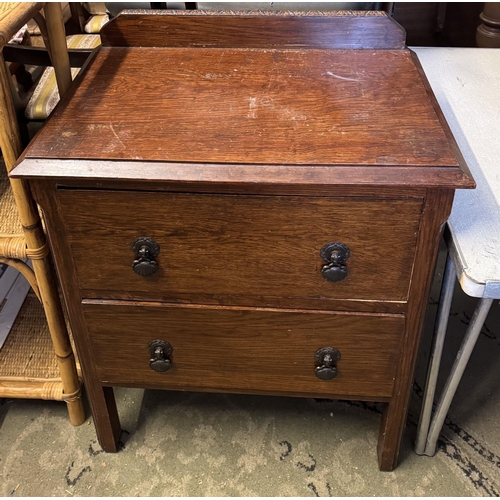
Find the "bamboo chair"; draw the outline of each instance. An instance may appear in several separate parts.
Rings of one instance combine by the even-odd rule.
[[[34,333],[33,326],[41,323],[37,316],[35,305],[29,295],[4,346],[0,351],[0,397],[45,399],[66,401],[70,423],[76,426],[83,423],[85,419],[81,390],[82,386],[59,297],[54,269],[38,209],[25,183],[17,179],[7,179],[6,174],[0,180],[0,261],[17,269],[27,278],[43,307],[46,323],[42,324],[41,331]],[[60,95],[64,93],[72,82],[60,3],[26,3],[10,2],[0,4],[0,51],[20,28],[30,19],[34,19],[41,29],[55,72]],[[11,83],[2,53],[0,52],[0,146],[8,174],[23,150],[10,87]],[[33,270],[24,263],[27,258],[32,260]],[[29,324],[23,328],[23,320]],[[43,7],[45,16],[40,15]]]

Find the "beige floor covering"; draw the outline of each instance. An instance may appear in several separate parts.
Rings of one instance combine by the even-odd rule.
[[[420,363],[399,467],[392,473],[378,472],[376,457],[376,446],[380,415],[377,404],[338,402],[307,399],[221,395],[117,389],[116,393],[123,426],[123,448],[118,454],[105,454],[97,443],[91,418],[80,428],[72,428],[67,419],[64,404],[46,401],[0,400],[0,496],[361,496],[497,496],[500,491],[500,430],[497,422],[500,415],[500,306],[494,304],[447,420],[436,456],[432,458],[415,456],[412,449],[425,367]],[[449,354],[444,364],[449,367],[476,303],[456,288],[450,327],[454,332],[447,346]],[[428,355],[429,336],[436,305],[431,303],[422,350],[422,358]],[[437,299],[441,262],[432,295],[433,303]]]

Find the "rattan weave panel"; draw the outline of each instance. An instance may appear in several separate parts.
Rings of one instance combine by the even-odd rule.
[[[7,234],[11,235],[16,234],[22,234],[22,227],[19,218],[13,195],[3,160],[0,160],[0,234]]]
[[[4,345],[0,350],[0,377],[18,377],[39,379],[44,378],[58,378],[59,374],[55,355],[43,309],[40,303],[34,294],[30,291],[22,307],[11,331]]]

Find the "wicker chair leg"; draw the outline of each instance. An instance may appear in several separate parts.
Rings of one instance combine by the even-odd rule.
[[[71,85],[72,79],[68,51],[66,41],[65,30],[60,2],[46,2],[44,9],[48,38],[50,41],[50,48],[49,52],[56,77],[57,84],[61,98]]]
[[[36,205],[25,183],[18,179],[10,179],[27,246],[27,250],[39,258],[33,259],[33,267],[46,316],[63,386],[64,398],[67,402],[70,421],[75,426],[84,423],[85,416],[81,392],[81,383],[78,377],[75,360],[65,323],[62,307],[58,295],[54,269],[50,255],[45,255],[40,249],[46,249],[46,241]],[[22,151],[19,132],[11,97],[8,93],[10,87],[3,56],[0,55],[0,145],[6,166],[9,173]]]

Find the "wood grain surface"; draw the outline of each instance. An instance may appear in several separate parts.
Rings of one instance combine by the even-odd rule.
[[[107,305],[85,303],[83,309],[89,332],[93,358],[103,385],[127,385],[186,390],[208,389],[213,390],[276,393],[282,392],[313,396],[388,397],[392,395],[396,364],[404,326],[404,316],[362,315],[330,313],[277,311],[229,308],[182,307],[111,304]],[[321,347],[332,347],[339,350],[342,357],[338,364],[339,376],[329,381],[320,380],[315,375],[315,352]],[[148,343],[157,339],[167,341],[173,346],[172,369],[160,374],[149,367]]]
[[[66,186],[78,185],[101,188],[103,179],[107,186],[128,189],[132,180],[135,189],[158,191],[169,190],[192,192],[276,194],[320,195],[337,196],[339,192],[346,196],[364,196],[367,191],[371,191],[370,196],[381,197],[422,197],[427,187],[455,188],[470,188],[475,186],[473,179],[459,168],[439,167],[409,167],[385,165],[347,166],[248,165],[132,161],[102,160],[44,159],[26,158],[11,173],[12,178],[57,178],[59,183]],[[374,193],[374,186],[379,193]]]
[[[428,80],[417,54],[413,51],[410,50],[413,61],[421,79],[430,101],[432,104],[441,123],[448,140],[462,171],[470,178],[470,188],[475,188],[476,186],[471,172],[460,149],[449,124],[446,119],[437,99]]]
[[[265,12],[243,12],[179,11],[173,10],[152,13],[148,11],[124,11],[101,30],[103,46],[136,47],[165,47],[270,48],[387,49],[399,49],[405,46],[405,30],[383,12],[353,11],[321,12],[317,11],[301,12]]]
[[[40,158],[113,159],[144,161],[256,164],[405,166],[458,168],[457,161],[408,51],[329,50],[179,49],[103,48],[93,60],[79,86],[69,93],[27,151],[26,157]]]
[[[413,382],[415,365],[417,360],[418,349],[435,269],[442,232],[451,210],[454,194],[453,190],[429,189],[425,200],[414,267],[414,274],[408,302],[408,311],[406,317],[405,333],[398,365],[393,395],[384,410],[379,434],[378,449],[379,466],[381,470],[390,471],[397,466],[401,442],[403,436]]]
[[[286,308],[288,299],[307,308],[332,308],[328,301],[338,299],[405,301],[408,293],[422,204],[420,200],[383,200],[248,196],[208,195],[71,190],[59,190],[59,200],[83,297],[94,291],[100,298],[129,298],[133,299],[252,305],[280,305]],[[351,255],[346,263],[349,273],[343,281],[332,283],[322,278],[321,269],[326,263],[320,256],[321,247],[337,240],[350,247]],[[134,273],[131,266],[135,258],[130,245],[137,237],[150,237],[162,247],[157,259],[159,270],[154,276],[144,277]]]

